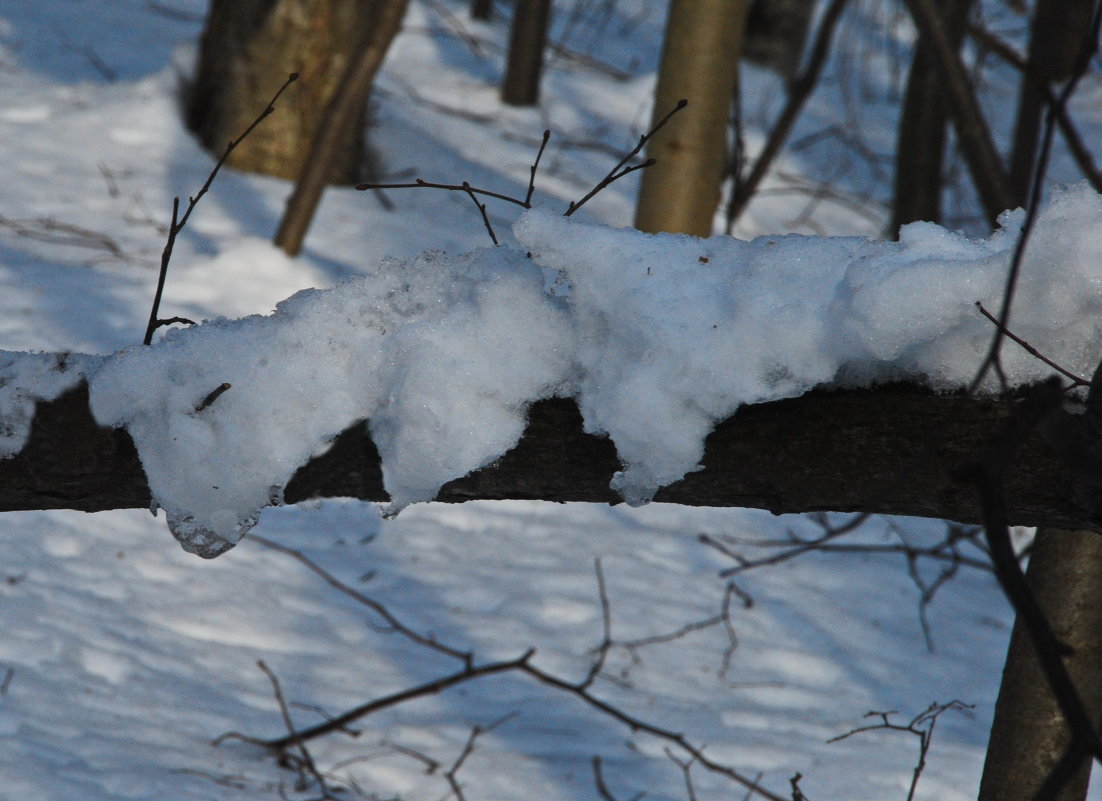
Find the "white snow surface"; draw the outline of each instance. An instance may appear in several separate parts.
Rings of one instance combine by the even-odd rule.
[[[443,484],[489,463],[513,446],[523,432],[526,404],[557,393],[576,396],[588,431],[610,435],[624,466],[612,484],[630,504],[647,503],[658,489],[699,468],[707,433],[741,405],[792,397],[831,381],[858,387],[893,379],[912,379],[943,391],[963,388],[973,378],[993,333],[975,303],[997,309],[1022,215],[1005,214],[1000,229],[986,239],[970,239],[933,224],[910,224],[896,243],[856,237],[770,236],[750,240],[657,235],[580,223],[538,209],[522,216],[513,230],[520,247],[484,248],[456,258],[430,252],[409,261],[389,260],[329,290],[306,290],[277,305],[273,314],[173,331],[153,348],[130,348],[109,360],[91,379],[91,408],[101,424],[127,427],[137,444],[153,493],[185,549],[213,557],[237,542],[300,466],[356,420],[370,419],[394,513],[413,502],[431,500]],[[1102,355],[1102,247],[1094,233],[1102,222],[1102,200],[1086,183],[1056,190],[1038,219],[1016,300],[1015,331],[1068,368],[1087,375]],[[1043,379],[1051,368],[1016,346],[1008,347],[1003,370],[1015,385]],[[204,399],[226,383],[231,387],[207,406]]]

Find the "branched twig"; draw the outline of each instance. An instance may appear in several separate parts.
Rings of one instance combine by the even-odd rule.
[[[900,537],[900,542],[888,544],[862,543],[837,543],[837,539],[855,530],[869,518],[868,514],[857,514],[840,525],[832,526],[826,514],[819,513],[808,516],[824,530],[821,535],[808,539],[802,538],[789,528],[787,539],[743,539],[728,535],[714,536],[704,533],[698,535],[698,540],[735,561],[736,566],[722,570],[720,575],[729,578],[751,570],[779,564],[812,552],[837,553],[902,554],[906,561],[908,574],[920,593],[918,608],[919,621],[928,649],[933,653],[934,643],[926,611],[938,590],[964,566],[989,571],[994,570],[989,560],[970,557],[960,551],[961,543],[970,543],[986,553],[978,541],[982,528],[948,523],[945,539],[928,546],[916,546],[907,542],[903,530],[893,523],[888,526]],[[925,579],[918,567],[924,558],[945,563],[931,582]],[[778,549],[773,553],[759,558],[748,558],[731,546]]]
[[[382,616],[394,630],[425,646],[462,660],[464,666],[457,672],[423,684],[366,702],[319,724],[277,738],[261,739],[230,731],[214,741],[216,745],[232,737],[282,754],[288,748],[320,736],[345,729],[352,722],[373,713],[414,699],[437,694],[457,685],[492,675],[509,672],[521,672],[541,684],[573,695],[591,708],[617,721],[634,732],[641,732],[676,747],[694,763],[711,772],[726,778],[769,801],[787,801],[735,769],[707,757],[702,748],[693,744],[681,733],[650,723],[632,715],[593,694],[591,688],[603,665],[603,654],[607,654],[608,647],[598,647],[598,658],[581,681],[569,681],[547,672],[531,664],[536,649],[531,649],[514,659],[476,665],[474,655],[448,648],[401,625],[385,607],[340,582],[299,552],[259,537],[254,538],[262,544],[295,558],[337,589],[366,605]],[[604,640],[611,644],[607,594],[598,562],[598,585],[603,610]]]
[[[664,751],[669,759],[677,765],[681,770],[686,788],[686,792],[688,801],[697,801],[695,789],[692,779],[691,770],[694,763],[693,759],[682,761],[669,748],[665,748]]]
[[[611,633],[611,614],[609,600],[600,558],[595,558],[594,563],[602,616],[602,640],[595,652],[595,657],[585,678],[579,685],[582,689],[591,686],[603,668],[610,650],[613,644]]]
[[[906,725],[894,723],[889,719],[897,712],[868,712],[865,718],[880,718],[880,723],[859,727],[830,739],[829,743],[837,742],[863,732],[886,730],[909,733],[919,738],[919,754],[912,775],[907,801],[913,801],[917,786],[926,765],[926,761],[938,718],[948,710],[964,711],[974,709],[973,705],[965,704],[957,699],[944,704],[933,703],[925,710],[913,718]]]
[[[648,646],[676,641],[695,632],[722,625],[728,639],[723,655],[719,677],[725,677],[729,671],[732,659],[739,642],[731,616],[731,605],[735,597],[739,598],[744,608],[752,608],[754,599],[744,593],[732,582],[728,582],[725,588],[719,612],[713,616],[688,623],[672,632],[629,640],[613,641],[612,645],[626,650],[635,664],[642,662],[637,650]]]
[[[296,735],[295,729],[277,677],[263,660],[258,660],[257,665],[265,674],[271,683],[274,695],[278,704],[282,718],[289,733],[289,745],[293,745],[298,752],[297,759],[292,760],[285,754],[289,764],[297,769],[300,775],[301,790],[308,786],[305,775],[309,774],[322,792],[322,799],[337,799],[329,787],[325,778],[319,771],[310,753],[302,739]]]
[[[457,800],[458,801],[466,801],[462,788],[458,781],[458,773],[465,762],[475,749],[477,739],[484,734],[488,733],[516,717],[518,713],[511,713],[485,726],[477,725],[472,728],[464,747],[451,767],[443,774]]]
[[[369,190],[416,188],[442,189],[448,191],[462,191],[472,200],[480,213],[488,233],[496,247],[499,243],[488,216],[486,206],[478,200],[477,195],[482,195],[514,204],[526,209],[531,208],[531,201],[535,187],[535,180],[538,167],[550,137],[550,131],[545,129],[534,161],[530,168],[530,178],[525,198],[521,199],[501,193],[474,187],[467,181],[457,184],[449,184],[430,182],[420,178],[411,183],[365,183],[356,185],[355,189],[362,191]]]
[[[178,217],[180,201],[179,197],[174,198],[170,225],[165,246],[162,253],[157,286],[143,344],[150,345],[156,329],[179,319],[163,320],[158,318],[159,309],[169,264],[176,239],[185,226],[191,214],[201,198],[207,193],[221,168],[238,145],[265,119],[275,111],[275,104],[284,91],[299,77],[297,73],[291,73],[272,98],[268,105],[252,123],[235,139],[230,141],[200,189],[194,196],[189,198],[188,206],[182,217]]]
[[[648,141],[678,112],[688,105],[687,99],[681,99],[672,110],[664,116],[646,133],[641,136],[635,147],[614,166],[604,178],[579,201],[571,201],[563,216],[569,217],[599,192],[614,182],[630,173],[650,166],[655,163],[654,159],[648,159],[641,163],[630,166],[626,166],[630,160],[640,153]]]
[[[479,201],[474,191],[468,182],[463,182],[462,187],[466,193],[470,198],[480,213],[488,233],[494,245],[498,247],[499,243],[487,213],[486,205]]]
[[[360,705],[330,720],[296,732],[288,736],[264,740],[242,737],[236,734],[232,735],[235,739],[244,739],[275,751],[280,752],[299,741],[306,741],[345,728],[349,723],[376,712],[414,699],[437,694],[451,687],[479,678],[521,668],[534,656],[534,650],[529,650],[516,659],[465,667],[456,673]]]

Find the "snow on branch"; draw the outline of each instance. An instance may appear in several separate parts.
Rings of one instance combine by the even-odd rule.
[[[409,261],[388,261],[334,289],[300,291],[267,316],[215,321],[170,333],[155,346],[129,349],[109,357],[68,357],[64,380],[55,356],[0,353],[0,444],[16,454],[28,433],[30,403],[59,399],[39,407],[29,445],[0,467],[0,508],[146,506],[150,490],[185,549],[210,557],[233,547],[267,506],[319,494],[388,499],[391,513],[418,501],[502,497],[755,506],[781,511],[862,510],[977,520],[979,507],[970,488],[953,483],[950,472],[975,458],[1009,410],[1008,402],[949,395],[970,383],[991,334],[991,324],[975,306],[999,297],[1021,213],[1003,215],[1003,227],[989,238],[975,241],[928,223],[906,226],[898,242],[795,236],[700,239],[591,226],[532,209],[513,228],[519,247],[490,248],[455,257],[429,253]],[[1076,375],[1089,375],[1102,356],[1099,224],[1102,199],[1085,185],[1059,190],[1039,219],[1024,264],[1012,328],[1017,336]],[[1022,474],[1009,476],[1014,522],[1095,528],[1094,490],[1045,449],[1043,429]],[[1004,372],[1016,386],[1044,380],[1052,368],[1017,346],[1004,360]],[[116,488],[103,476],[119,470]]]

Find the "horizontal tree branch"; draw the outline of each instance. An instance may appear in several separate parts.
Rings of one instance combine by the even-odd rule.
[[[946,518],[968,523],[980,521],[980,505],[973,486],[954,477],[962,467],[977,460],[1014,407],[1011,401],[940,395],[907,384],[862,391],[814,391],[799,398],[747,406],[720,424],[708,438],[703,468],[659,492],[655,500],[694,506],[751,507],[782,513],[822,510],[871,512]],[[21,453],[0,463],[0,511],[67,508],[86,511],[149,507],[150,493],[133,444],[125,431],[101,428],[91,417],[83,384],[57,400],[39,404],[29,442]],[[452,502],[480,499],[529,499],[615,503],[620,499],[607,486],[620,465],[609,439],[586,434],[574,401],[554,398],[531,406],[527,431],[517,446],[492,465],[445,485],[437,500]],[[1067,464],[1039,432],[1025,444],[1017,464],[1008,470],[1007,493],[1012,523],[1102,531],[1102,487],[1091,471]],[[378,454],[362,424],[343,432],[328,452],[301,468],[285,490],[286,501],[343,496],[386,501]]]

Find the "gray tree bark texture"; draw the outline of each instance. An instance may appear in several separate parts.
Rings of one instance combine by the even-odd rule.
[[[721,185],[728,171],[727,140],[732,101],[734,97],[743,32],[749,0],[671,0],[655,95],[654,123],[671,111],[682,98],[688,100],[688,106],[650,140],[646,155],[657,163],[644,170],[635,217],[635,227],[643,231],[685,233],[709,237],[720,198]]]
[[[1013,402],[937,395],[905,384],[865,391],[815,391],[798,398],[743,407],[717,427],[708,438],[702,469],[659,491],[656,500],[687,505],[756,507],[780,513],[822,510],[872,512],[945,518],[968,523],[980,520],[981,507],[974,487],[958,478],[956,471],[978,459],[1015,409]],[[83,385],[55,401],[39,404],[29,443],[20,454],[0,462],[0,511],[65,508],[87,511],[148,507],[151,496],[132,442],[124,431],[100,428],[87,408],[87,389]],[[530,499],[616,503],[619,499],[607,485],[620,464],[610,440],[583,433],[581,416],[572,400],[551,398],[531,406],[527,430],[517,446],[489,466],[445,485],[436,499],[449,502],[483,499]],[[1006,494],[1012,523],[1102,531],[1102,486],[1091,472],[1065,462],[1040,430],[1027,441],[1009,472]],[[342,433],[328,452],[301,468],[286,488],[286,501],[338,496],[386,501],[377,451],[361,423]]]
[[[221,155],[229,141],[237,136],[255,119],[290,72],[299,72],[300,79],[281,101],[279,110],[236,149],[227,163],[236,168],[293,180],[299,176],[316,129],[339,82],[371,22],[374,0],[213,0],[201,40],[196,75],[187,97],[187,122],[204,146],[215,155]],[[339,157],[328,179],[335,183],[354,183],[359,180],[364,151],[362,125],[346,131]],[[363,119],[365,108],[361,103],[358,118]]]
[[[1044,675],[1026,631],[1019,620],[1014,629],[999,694],[978,801],[1031,801],[1065,753],[1073,738]],[[1059,639],[1072,650],[1064,661],[1091,718],[1097,722],[1102,714],[1102,618],[1102,538],[1094,532],[1041,528],[1037,533],[1027,574],[1030,587]],[[1088,754],[1080,757],[1072,777],[1057,794],[1045,794],[1046,801],[1080,801],[1086,796],[1092,760]]]

